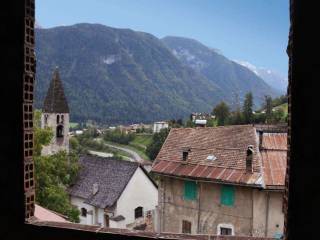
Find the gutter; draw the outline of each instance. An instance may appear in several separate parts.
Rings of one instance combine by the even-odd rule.
[[[200,204],[201,198],[200,198],[202,190],[202,184],[200,182],[196,182],[199,183],[200,187],[198,199],[198,213],[197,228],[197,232],[199,235],[200,231],[200,212],[201,214],[200,208]]]
[[[157,172],[152,172],[158,175],[164,176],[167,177],[174,178],[182,180],[190,180],[202,182],[209,183],[223,184],[237,186],[247,187],[251,187],[259,189],[264,189],[264,186],[261,184],[258,185],[254,184],[246,184],[236,183],[220,181],[216,181],[200,180],[195,179],[191,177],[178,177],[173,175],[165,174]]]

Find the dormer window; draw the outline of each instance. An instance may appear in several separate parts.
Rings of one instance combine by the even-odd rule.
[[[187,151],[183,151],[183,159],[181,160],[186,161],[188,157],[188,153],[190,152]]]

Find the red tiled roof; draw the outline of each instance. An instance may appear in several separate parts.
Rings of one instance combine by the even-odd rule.
[[[262,150],[260,151],[262,162],[264,177],[265,184],[267,188],[284,187],[285,183],[285,176],[287,161],[287,134],[283,133],[263,133],[263,139]]]
[[[259,153],[259,135],[256,128],[251,125],[240,125],[236,126],[230,126],[210,128],[172,128],[152,167],[152,172],[165,175],[211,181],[245,185],[260,187],[275,187],[279,188],[284,186],[286,163],[287,133],[263,133],[262,149]],[[249,145],[252,145],[254,150],[253,157],[253,173],[246,172],[246,152]],[[182,152],[186,149],[190,149],[187,161],[182,161]],[[214,155],[217,159],[212,161],[206,159],[210,155]]]
[[[255,128],[250,125],[241,125],[237,126],[232,126],[208,128],[172,128],[166,140],[153,165],[152,171],[159,174],[172,175],[181,177],[198,178],[205,180],[259,186],[262,184],[261,180],[262,176],[261,172],[261,161],[258,152],[258,142]],[[253,173],[247,173],[245,163],[247,149],[250,144],[254,147],[253,162]],[[184,149],[190,149],[187,162],[183,162],[182,157],[182,153]],[[208,155],[214,155],[217,160],[207,160]]]
[[[51,211],[36,204],[35,205],[35,209],[34,216],[41,221],[46,221],[63,222],[70,222],[65,219],[57,214]]]

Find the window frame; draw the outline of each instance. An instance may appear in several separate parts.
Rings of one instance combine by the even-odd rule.
[[[18,141],[7,141],[2,144],[3,152],[3,166],[8,170],[5,176],[11,176],[10,186],[4,185],[6,190],[7,196],[3,196],[3,200],[13,208],[6,205],[2,213],[7,216],[6,223],[2,226],[6,233],[12,236],[17,236],[21,239],[53,239],[58,236],[61,239],[96,239],[107,238],[113,239],[125,236],[120,234],[116,235],[108,233],[101,233],[87,232],[79,230],[62,228],[51,226],[39,226],[25,222],[25,206],[32,205],[32,201],[26,203],[26,198],[32,196],[32,192],[26,192],[23,185],[24,177],[22,160],[23,144],[23,132],[24,130],[22,125],[23,117],[22,111],[17,111],[6,119],[8,128],[3,132],[4,136],[11,136]],[[295,47],[290,47],[294,50],[289,50],[290,61],[289,68],[289,123],[288,146],[298,147],[298,149],[293,148],[288,150],[288,159],[295,160],[287,167],[287,175],[285,201],[287,205],[284,209],[286,217],[285,228],[290,226],[290,240],[295,239],[299,239],[299,236],[295,237],[294,233],[306,231],[299,223],[300,218],[296,214],[302,215],[301,211],[297,212],[297,206],[302,207],[297,200],[288,201],[288,196],[299,191],[299,185],[294,188],[288,183],[293,181],[296,183],[296,174],[300,174],[302,164],[297,165],[296,159],[289,156],[299,156],[299,152],[306,156],[308,149],[302,143],[300,148],[299,137],[312,132],[307,128],[299,129],[296,122],[299,118],[299,114],[305,113],[311,107],[302,109],[298,105],[299,99],[301,106],[304,99],[302,93],[307,91],[306,86],[302,84],[305,77],[303,74],[308,67],[302,64],[304,45],[300,44],[306,41],[296,37],[298,34],[302,34],[306,32],[305,25],[311,25],[312,21],[304,15],[301,9],[305,10],[309,6],[308,10],[317,9],[310,3],[302,3],[302,1],[290,0],[290,17],[291,21],[290,36],[289,43],[295,39]],[[4,53],[8,58],[4,68],[7,72],[5,84],[9,86],[11,97],[10,99],[17,99],[17,101],[12,101],[10,107],[14,109],[21,109],[21,104],[25,104],[21,96],[24,95],[21,81],[23,74],[23,63],[24,55],[22,47],[24,38],[25,18],[26,14],[33,15],[34,21],[34,4],[31,8],[27,3],[29,0],[24,1],[5,1],[8,5],[2,9],[7,17],[9,27],[4,27],[6,34],[4,39],[7,43]],[[291,65],[298,69],[299,58],[302,68],[301,72],[296,69],[291,69]],[[300,51],[295,53],[295,60],[291,51],[297,50],[299,45]],[[304,158],[307,163],[307,159],[312,162],[312,156]],[[302,183],[309,183],[304,178]],[[295,37],[291,31],[294,27]],[[294,122],[292,121],[290,115],[293,115]],[[5,105],[4,110],[10,110]],[[292,92],[298,94],[290,96]],[[7,96],[2,96],[5,101]],[[294,228],[298,223],[299,228]],[[13,185],[18,187],[12,189]],[[292,96],[296,96],[292,101]],[[306,133],[301,132],[306,129]],[[309,70],[313,71],[312,66]],[[131,238],[126,236],[127,239]]]

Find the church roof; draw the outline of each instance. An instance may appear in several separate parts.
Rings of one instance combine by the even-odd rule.
[[[66,97],[65,96],[63,87],[59,74],[58,68],[56,68],[53,74],[53,77],[50,84],[46,97],[44,101],[43,112],[50,113],[69,113],[69,109]]]

